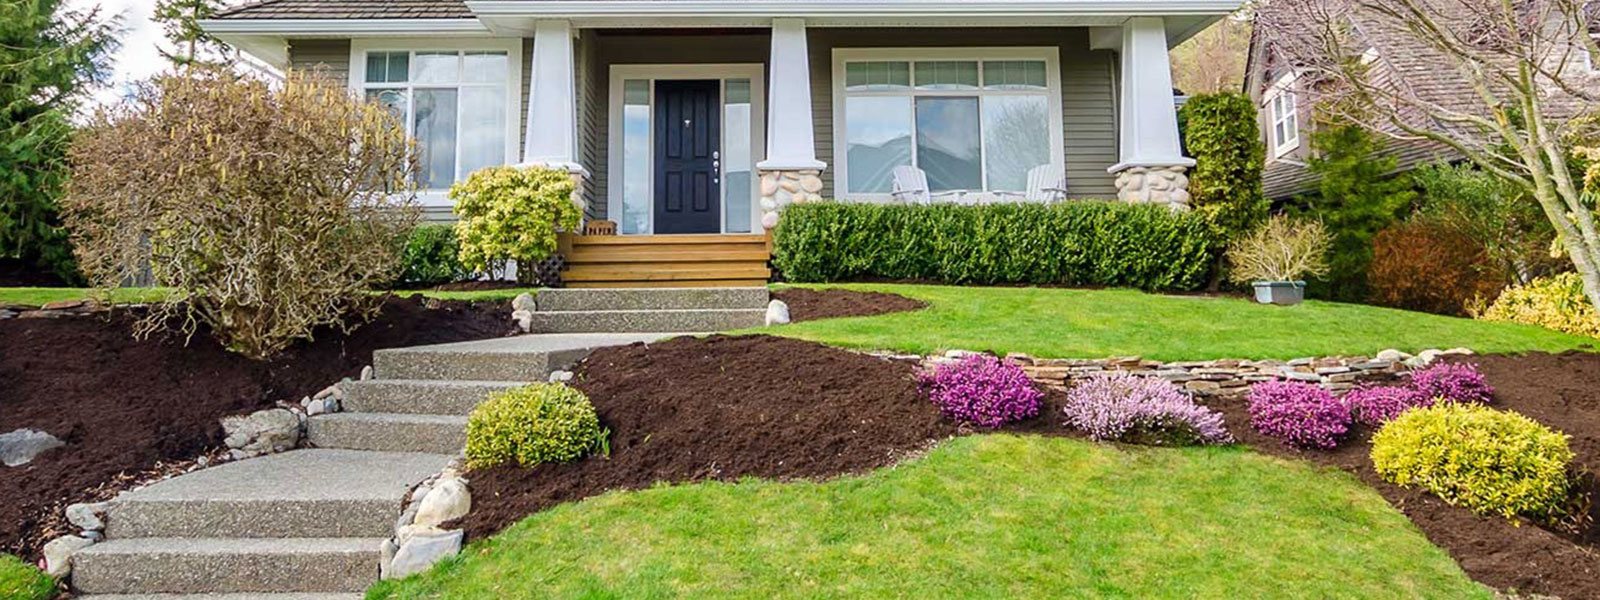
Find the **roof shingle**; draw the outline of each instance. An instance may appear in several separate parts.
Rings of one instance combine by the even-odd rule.
[[[473,14],[468,9],[463,0],[259,0],[219,12],[215,18],[220,19],[418,19],[441,18],[472,18]]]

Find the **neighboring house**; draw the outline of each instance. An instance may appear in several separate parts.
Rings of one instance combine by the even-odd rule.
[[[925,172],[931,191],[1024,192],[1031,169],[1046,164],[1063,170],[1071,197],[1186,203],[1184,170],[1194,163],[1181,155],[1167,50],[1238,8],[1237,0],[266,0],[225,11],[203,25],[208,31],[278,68],[325,69],[402,116],[421,146],[423,197],[431,218],[449,218],[444,190],[476,168],[505,163],[564,168],[578,177],[588,219],[614,221],[620,234],[763,234],[788,203],[826,199],[889,202],[894,167],[912,164]]]
[[[1297,71],[1273,50],[1269,32],[1257,27],[1252,34],[1244,90],[1258,104],[1261,129],[1266,150],[1266,163],[1263,174],[1265,194],[1274,201],[1315,192],[1320,179],[1306,167],[1312,153],[1311,136],[1313,125],[1311,99],[1315,95]],[[1459,75],[1452,61],[1413,37],[1358,18],[1354,25],[1372,45],[1360,56],[1373,80],[1393,86],[1433,104],[1457,108],[1479,106],[1477,96],[1467,79]],[[1464,160],[1454,149],[1429,140],[1385,138],[1383,153],[1397,158],[1396,174],[1429,164]],[[1572,71],[1588,77],[1596,71],[1587,51],[1573,55],[1584,62]]]

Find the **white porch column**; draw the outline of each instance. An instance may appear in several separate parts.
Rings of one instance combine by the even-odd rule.
[[[798,18],[779,18],[772,21],[769,84],[767,88],[768,121],[766,159],[756,165],[760,173],[762,221],[766,229],[776,226],[781,211],[790,204],[821,200],[819,193],[822,187],[820,175],[826,164],[816,159],[809,59],[805,21]]]
[[[581,180],[589,174],[578,161],[577,138],[576,84],[573,29],[567,20],[539,20],[535,26],[531,77],[522,164],[568,170]]]
[[[1164,19],[1160,17],[1132,17],[1123,25],[1120,53],[1121,68],[1120,163],[1110,168],[1110,172],[1116,173],[1119,198],[1126,202],[1167,204],[1179,209],[1186,209],[1189,201],[1187,170],[1196,163],[1182,155],[1171,79],[1169,54]]]

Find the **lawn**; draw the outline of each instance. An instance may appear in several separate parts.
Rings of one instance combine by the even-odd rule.
[[[0,554],[0,597],[9,600],[46,600],[56,595],[56,583],[54,579],[32,566],[9,554]]]
[[[923,354],[950,349],[1020,352],[1040,357],[1081,358],[1134,355],[1157,360],[1197,360],[1218,358],[1289,359],[1308,356],[1369,355],[1390,347],[1413,353],[1428,348],[1467,347],[1482,353],[1559,351],[1600,345],[1598,341],[1531,326],[1488,322],[1361,305],[1311,301],[1292,307],[1266,306],[1239,298],[1149,294],[1131,290],[953,287],[888,284],[812,285],[894,293],[926,301],[931,307],[921,311],[864,318],[831,319],[753,330],[859,349],[884,349]]]
[[[39,305],[55,301],[87,299],[92,291],[84,288],[58,288],[4,287],[0,290],[0,303]],[[444,300],[495,301],[509,300],[522,293],[537,293],[535,288],[512,288],[506,289],[471,291],[440,291],[434,290],[378,292],[407,296],[419,295]],[[119,304],[156,302],[164,299],[170,292],[168,288],[123,288],[114,291],[113,302]]]
[[[1093,444],[1074,439],[987,435],[958,438],[907,464],[861,476],[822,482],[704,483],[606,495],[540,512],[421,575],[371,588],[368,599],[475,598],[1142,598],[1491,598],[1376,493],[1342,472],[1323,470],[1234,448],[1152,449]]]

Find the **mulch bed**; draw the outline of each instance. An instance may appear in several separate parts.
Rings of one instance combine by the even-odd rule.
[[[106,314],[49,319],[9,319],[0,321],[0,431],[26,427],[47,431],[66,441],[68,446],[43,454],[27,465],[0,470],[0,551],[35,559],[44,540],[67,532],[59,510],[69,503],[104,499],[146,475],[161,472],[216,450],[222,443],[221,417],[265,408],[280,400],[296,401],[346,377],[356,378],[377,349],[498,337],[511,332],[506,303],[445,302],[389,296],[377,318],[347,335],[332,330],[319,332],[313,342],[299,344],[270,362],[255,362],[229,352],[202,333],[185,346],[182,335],[170,334],[135,341],[130,330],[138,315],[122,309]]]
[[[1542,527],[1531,522],[1480,516],[1466,509],[1449,505],[1421,489],[1404,489],[1381,480],[1372,468],[1370,438],[1372,431],[1360,430],[1334,451],[1299,451],[1252,430],[1244,399],[1206,402],[1225,414],[1228,429],[1242,442],[1264,453],[1301,459],[1347,471],[1375,489],[1416,524],[1431,542],[1447,551],[1473,579],[1496,589],[1554,596],[1569,600],[1600,598],[1600,528],[1595,528],[1592,505],[1584,508],[1585,515],[1561,527]],[[1495,390],[1494,408],[1518,412],[1569,435],[1581,471],[1600,471],[1600,355],[1578,353],[1555,355],[1537,353],[1518,356],[1479,356],[1464,360],[1476,363]],[[1591,479],[1587,486],[1590,500],[1600,498]]]
[[[830,318],[872,316],[900,312],[916,311],[928,307],[925,302],[893,294],[836,289],[788,288],[772,292],[773,298],[784,302],[789,307],[791,322],[800,322]]]
[[[471,281],[454,282],[431,287],[408,291],[486,291],[509,289],[520,287],[518,283],[511,281],[483,280],[475,280]]]
[[[915,366],[796,340],[766,336],[712,337],[602,349],[577,367],[575,385],[587,393],[611,433],[611,456],[529,469],[502,467],[471,472],[475,511],[459,523],[473,540],[489,536],[539,510],[613,490],[646,488],[658,482],[737,479],[748,476],[778,479],[830,477],[878,468],[928,448],[935,441],[966,432],[945,420],[917,390],[912,375]],[[1381,481],[1371,469],[1369,431],[1360,431],[1336,451],[1297,451],[1251,429],[1243,400],[1214,400],[1209,403],[1224,413],[1229,428],[1242,442],[1268,454],[1305,460],[1353,473],[1409,517],[1433,543],[1447,550],[1473,579],[1497,589],[1556,596],[1567,599],[1600,598],[1600,532],[1590,520],[1584,527],[1549,528],[1482,516],[1446,504],[1424,491],[1402,489]],[[1496,408],[1516,411],[1570,434],[1573,448],[1587,471],[1600,465],[1600,354],[1473,357],[1496,390]],[[1061,425],[1059,392],[1048,392],[1040,417],[1005,429],[1014,432],[1078,436]]]

